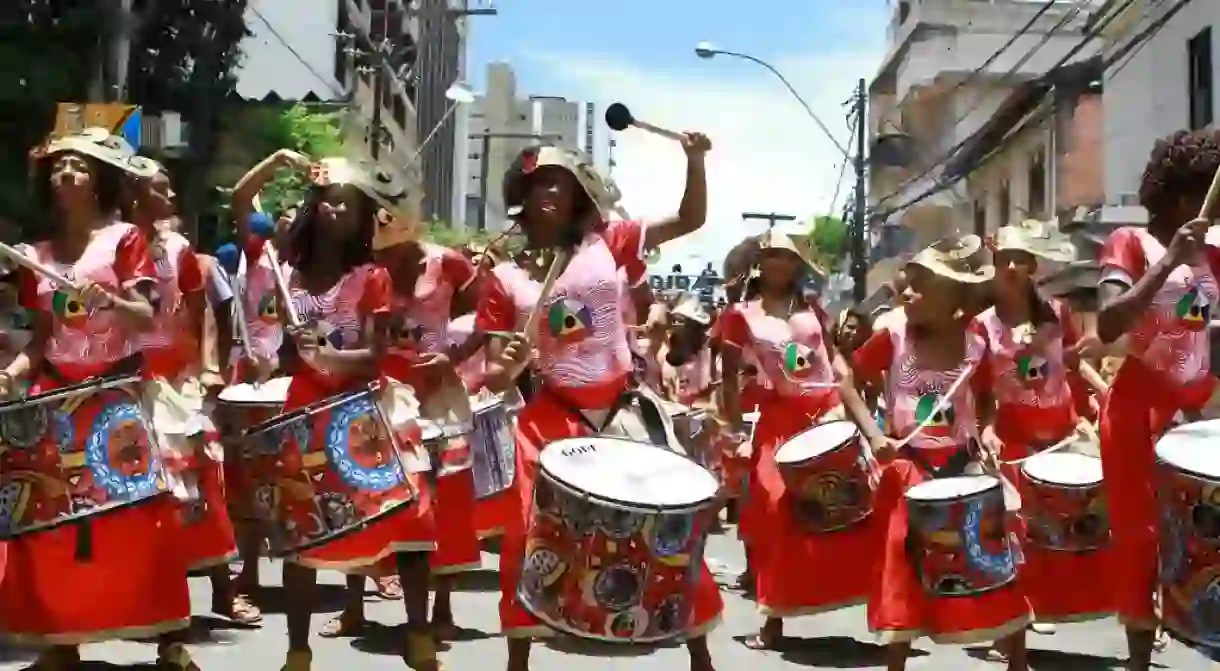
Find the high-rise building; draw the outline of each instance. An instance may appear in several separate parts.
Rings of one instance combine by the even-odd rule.
[[[453,0],[421,0],[418,11],[420,35],[419,58],[416,64],[417,110],[416,135],[422,143],[443,120],[443,125],[422,152],[414,167],[418,168],[423,194],[422,213],[425,218],[435,218],[445,222],[454,222],[453,197],[455,178],[455,160],[457,120],[447,113],[452,103],[445,96],[446,90],[455,82],[465,78],[465,35],[468,19],[462,11],[453,7]]]
[[[488,230],[503,230],[506,218],[501,189],[503,174],[522,149],[532,144],[547,143],[579,149],[583,147],[584,139],[580,123],[580,104],[561,97],[535,95],[519,99],[515,74],[508,63],[498,62],[488,64],[485,91],[477,96],[468,113],[470,141],[462,196],[466,203],[465,212],[467,228],[479,228],[481,215]]]

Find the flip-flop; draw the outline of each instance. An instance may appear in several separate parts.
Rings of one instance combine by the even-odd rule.
[[[398,576],[384,576],[386,577],[375,578],[376,592],[380,599],[392,601],[404,599],[404,592],[400,580]]]
[[[214,609],[214,613],[239,624],[251,626],[262,622],[263,618],[260,609],[244,595],[240,594],[234,596],[227,608]]]
[[[320,637],[329,639],[340,638],[346,638],[358,636],[365,630],[368,625],[368,621],[362,617],[358,620],[354,618],[339,615],[326,623],[318,633]]]

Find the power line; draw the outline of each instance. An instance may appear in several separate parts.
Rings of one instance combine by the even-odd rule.
[[[891,192],[875,201],[874,208],[900,195],[912,184],[916,183],[947,163],[954,155],[971,140],[967,137],[955,145],[917,174],[905,180]],[[1080,13],[1084,4],[1078,3],[1044,34],[1038,43],[1034,46],[1003,75],[1004,78],[1012,76],[1032,58],[1055,34]],[[952,125],[955,126],[977,111],[988,101],[986,97],[979,95],[974,104],[963,114],[955,118]],[[1040,13],[1046,11],[1053,2],[1040,9]],[[1010,43],[1023,34],[1019,32]],[[1031,23],[1021,30],[1027,30]]]
[[[248,8],[267,28],[273,37],[287,50],[320,82],[327,86],[337,98],[342,98],[346,96],[346,92],[339,90],[332,84],[330,80],[324,77],[309,63],[302,56],[281,34],[274,26],[256,7],[251,4]]]
[[[827,210],[828,214],[833,212],[841,191],[841,187],[844,179],[848,159],[844,157],[840,164],[838,177],[835,183],[835,188],[833,197]],[[860,122],[858,116],[853,116],[853,120],[849,125],[849,129],[848,136],[855,134],[857,128],[856,124]]]
[[[1110,80],[1128,66],[1139,53],[1168,22],[1175,15],[1188,4],[1191,0],[1183,0],[1152,22],[1147,29],[1118,51],[1115,55],[1114,61],[1123,59],[1122,63],[1112,71],[1106,74],[1106,79]],[[1145,35],[1147,33],[1146,37],[1132,50],[1131,45],[1141,36]],[[1160,1],[1153,9],[1164,4],[1164,0]],[[1151,15],[1151,10],[1146,16]]]

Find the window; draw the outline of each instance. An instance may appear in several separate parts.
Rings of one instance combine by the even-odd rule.
[[[1040,148],[1031,158],[1028,170],[1028,204],[1027,209],[1029,217],[1042,218],[1046,215],[1047,206],[1046,201],[1046,158],[1045,151]]]
[[[1009,226],[1009,222],[1011,206],[1010,193],[1010,188],[1008,182],[1006,181],[1002,183],[999,196],[999,227]]]
[[[974,201],[973,207],[974,234],[980,237],[985,237],[987,233],[986,218],[986,205],[983,199]]]
[[[1211,124],[1213,120],[1213,85],[1211,31],[1209,26],[1197,34],[1188,41],[1188,72],[1189,120],[1191,129],[1199,129]]]

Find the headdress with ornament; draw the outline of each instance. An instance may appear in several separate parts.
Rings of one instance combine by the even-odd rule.
[[[1017,224],[1002,227],[997,231],[994,242],[994,251],[1012,250],[1025,252],[1041,259],[1056,263],[1069,263],[1076,258],[1076,247],[1070,239],[1062,233],[1054,222],[1046,222],[1033,219],[1027,219]]]
[[[85,129],[76,133],[51,139],[31,152],[31,159],[36,166],[64,153],[73,153],[81,155],[118,169],[131,176],[147,179],[155,176],[164,169],[157,161],[136,155],[135,151],[127,141],[104,128],[95,127]]]
[[[975,235],[966,235],[943,239],[922,250],[908,264],[922,267],[936,275],[963,284],[980,284],[990,281],[994,276],[994,268],[988,261],[985,247],[981,238]]]
[[[675,305],[670,311],[670,316],[679,317],[705,327],[710,325],[712,320],[710,315],[704,308],[702,302],[696,294],[689,292],[684,292],[679,296]]]
[[[524,210],[530,176],[545,167],[558,167],[572,174],[605,220],[620,196],[618,187],[604,178],[584,155],[574,150],[555,146],[546,145],[525,148],[507,171],[503,181],[503,195],[507,216],[518,217]]]
[[[773,227],[759,237],[759,242],[754,266],[759,267],[763,256],[774,253],[786,253],[793,256],[800,261],[806,271],[820,271],[819,267],[810,257],[806,250],[799,245],[793,237],[774,228]]]
[[[372,244],[374,252],[416,239],[418,232],[415,219],[408,211],[408,191],[401,181],[372,163],[341,157],[321,158],[310,167],[309,182],[316,187],[339,186],[352,186],[376,203],[378,207],[376,226]]]

